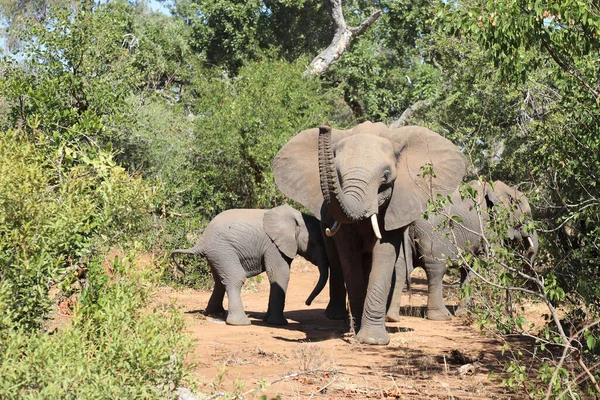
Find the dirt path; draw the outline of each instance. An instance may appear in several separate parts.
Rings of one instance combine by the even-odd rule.
[[[387,346],[369,346],[357,344],[351,336],[342,334],[343,322],[327,320],[323,313],[328,301],[328,288],[309,307],[304,304],[318,277],[317,268],[302,260],[296,260],[293,264],[285,310],[289,325],[282,327],[269,326],[261,321],[267,307],[268,283],[266,278],[248,283],[243,294],[245,309],[252,322],[251,326],[240,327],[228,326],[222,320],[206,317],[202,313],[210,295],[208,291],[160,289],[153,300],[155,305],[175,304],[184,310],[190,333],[195,340],[195,349],[189,361],[196,364],[191,377],[198,382],[199,391],[208,394],[213,392],[246,393],[246,399],[265,393],[269,399],[278,395],[283,399],[325,398],[330,399],[346,398],[457,399],[486,399],[509,398],[497,382],[487,378],[491,371],[500,372],[501,343],[479,334],[475,329],[456,319],[449,322],[430,321],[418,316],[405,316],[401,323],[387,323],[392,342]],[[414,315],[426,304],[426,281],[416,278],[412,299],[405,296],[403,303],[413,306],[404,311]],[[456,349],[463,355],[477,358],[479,363],[473,373],[460,377],[456,371],[466,362],[458,363],[451,353]],[[269,384],[262,391],[258,389],[261,381]],[[302,374],[287,377],[298,372]]]

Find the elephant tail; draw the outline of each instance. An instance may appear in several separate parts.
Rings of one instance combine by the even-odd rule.
[[[186,249],[176,249],[171,252],[170,256],[176,267],[174,273],[177,277],[181,277],[185,274],[185,270],[177,261],[175,254],[190,254],[195,256],[199,256],[203,255],[204,250],[200,239],[192,248]]]

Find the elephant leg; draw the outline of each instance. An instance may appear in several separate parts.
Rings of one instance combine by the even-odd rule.
[[[372,268],[370,273],[362,317],[362,321],[360,329],[357,335],[357,340],[361,343],[380,345],[385,345],[389,343],[390,339],[385,326],[386,305],[390,291],[393,272],[395,263],[398,258],[401,232],[388,232],[385,238],[378,242],[373,249],[372,258]]]
[[[268,309],[265,320],[268,324],[277,325],[286,325],[288,322],[283,313],[285,302],[286,293],[290,277],[290,265],[282,256],[280,252],[274,247],[265,253],[265,269],[270,282],[270,289]]]
[[[335,320],[345,320],[348,315],[346,304],[346,290],[342,268],[338,252],[333,240],[324,236],[325,245],[327,256],[329,260],[329,291],[330,299],[325,311],[325,314],[328,319]]]
[[[452,318],[451,314],[444,304],[442,284],[444,275],[446,271],[445,263],[436,262],[434,263],[427,263],[425,267],[428,280],[428,294],[427,319],[434,320],[449,320]]]
[[[459,305],[455,313],[456,316],[460,316],[468,314],[468,310],[471,305],[473,300],[471,295],[468,295],[460,300]],[[473,274],[466,268],[460,268],[460,287],[462,292],[463,287],[469,283],[472,278]]]
[[[238,256],[233,251],[215,256],[211,256],[209,260],[214,269],[216,274],[220,276],[228,297],[228,311],[226,321],[227,325],[250,325],[250,321],[245,313],[241,297],[241,290],[246,278],[246,272],[239,260]]]
[[[414,269],[411,244],[409,242],[410,238],[408,228],[403,231],[403,240],[399,252],[398,259],[395,264],[391,290],[387,308],[386,321],[393,322],[400,322],[400,317],[399,312],[401,304],[401,297],[403,292],[404,286],[413,270]]]
[[[246,325],[250,325],[250,321],[245,313],[243,303],[241,297],[241,289],[245,280],[245,276],[244,279],[233,281],[226,286],[226,290],[228,298],[228,312],[226,322],[229,325],[237,325],[241,326]]]
[[[334,262],[330,262],[330,268],[329,289],[330,299],[325,311],[325,314],[328,319],[335,320],[345,320],[348,316],[348,311],[346,305],[346,288],[341,266],[337,258]]]
[[[400,322],[400,317],[399,312],[401,304],[401,299],[407,274],[407,269],[406,260],[401,252],[395,265],[390,293],[388,300],[387,312],[386,317],[386,321],[393,322]]]
[[[362,317],[363,309],[365,302],[365,297],[367,290],[367,285],[364,276],[362,266],[362,254],[357,250],[359,246],[353,246],[346,251],[340,252],[340,261],[343,268],[342,270],[348,293],[348,301],[350,305],[349,315],[347,314],[348,321],[350,322],[349,326],[354,326],[355,331],[358,331]]]
[[[225,287],[221,281],[221,279],[211,266],[211,271],[214,279],[215,285],[207,306],[205,310],[205,315],[220,315],[226,311],[223,307],[223,301],[225,293],[226,292]]]

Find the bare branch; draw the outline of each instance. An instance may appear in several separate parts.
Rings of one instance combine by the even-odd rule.
[[[370,15],[359,27],[348,27],[344,18],[341,0],[329,0],[328,3],[331,17],[334,23],[335,33],[330,45],[312,60],[304,76],[315,76],[324,73],[329,67],[332,64],[340,58],[352,40],[362,34],[377,20],[381,13],[378,9]]]
[[[390,124],[390,129],[394,129],[403,126],[407,125],[408,120],[414,113],[431,105],[431,101],[427,100],[419,100],[406,109],[402,114],[399,119],[396,120]]]
[[[540,232],[549,233],[554,232],[558,230],[564,226],[568,221],[578,216],[574,213],[563,221],[560,225],[555,228],[546,230],[547,229],[539,229]],[[587,208],[599,205],[600,203],[592,203],[585,206],[576,211],[580,212]]]
[[[349,29],[355,37],[359,36],[362,34],[377,20],[381,13],[381,10],[377,10],[374,12],[357,28],[350,27]]]

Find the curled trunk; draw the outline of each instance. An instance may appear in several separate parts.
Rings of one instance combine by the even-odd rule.
[[[324,125],[319,128],[319,141],[318,145],[319,159],[319,171],[322,194],[332,216],[338,221],[342,223],[353,223],[364,217],[354,210],[358,208],[356,202],[344,194],[339,181],[332,148],[331,139],[332,132],[330,125]]]

